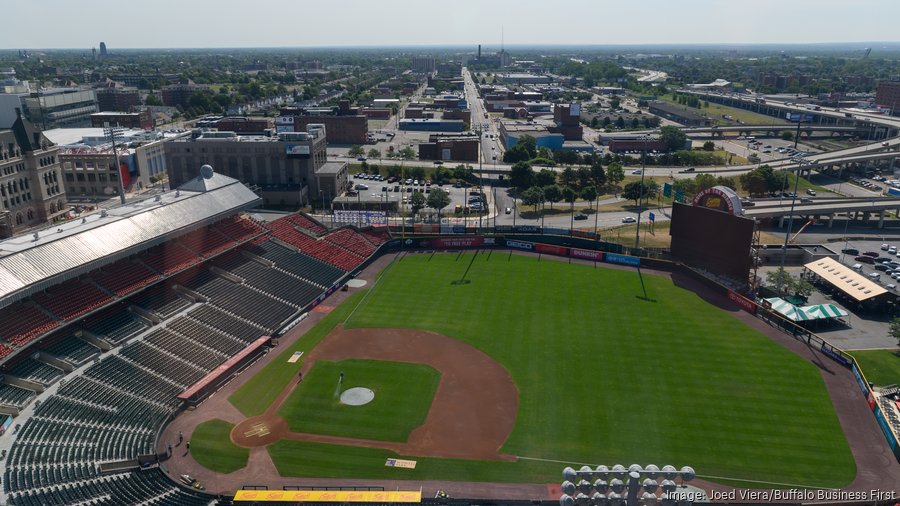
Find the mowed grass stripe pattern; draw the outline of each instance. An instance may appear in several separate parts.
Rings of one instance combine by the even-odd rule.
[[[509,370],[521,393],[517,425],[502,451],[522,456],[603,463],[636,462],[695,466],[699,474],[836,487],[849,483],[855,475],[855,465],[817,368],[747,326],[662,277],[643,275],[651,303],[637,298],[642,292],[636,272],[597,268],[495,252],[478,254],[467,275],[470,284],[450,284],[462,276],[474,254],[409,255],[394,266],[349,322],[350,327],[410,327],[436,331],[468,342],[495,358]]]
[[[249,449],[238,447],[231,442],[230,435],[234,425],[220,419],[212,419],[197,425],[191,436],[191,454],[198,463],[211,470],[227,474],[246,467],[249,456]],[[173,455],[183,452],[182,447],[173,449]]]
[[[405,442],[412,430],[424,423],[441,377],[439,372],[427,365],[371,360],[344,360],[339,362],[318,361],[286,401],[278,414],[286,420],[291,431],[387,441]],[[375,397],[370,403],[360,406],[343,405],[335,395],[339,376],[342,372],[345,376],[342,391],[355,387],[364,387],[375,391]]]
[[[360,291],[348,297],[344,302],[325,317],[291,346],[287,348],[262,370],[233,393],[228,399],[242,414],[248,417],[262,415],[300,369],[302,362],[288,363],[287,361],[295,351],[302,351],[307,353],[327,335],[335,326],[343,321],[357,305],[367,291]]]

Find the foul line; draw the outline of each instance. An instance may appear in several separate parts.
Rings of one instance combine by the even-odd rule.
[[[392,267],[400,256],[406,252],[402,252],[395,257],[384,270],[380,272],[372,286],[345,319],[342,324],[346,326],[347,323],[353,316],[358,309],[376,289],[382,279]]]
[[[704,475],[696,474],[695,476],[699,478],[719,480],[723,480],[781,486],[796,488],[830,490],[841,490],[836,488],[824,487],[798,484],[774,482],[744,479],[710,475]],[[575,465],[588,466],[595,466],[598,464],[550,459],[520,456],[516,456],[517,459],[567,464],[571,466]]]

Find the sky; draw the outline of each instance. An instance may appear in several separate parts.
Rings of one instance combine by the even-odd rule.
[[[444,0],[437,2],[426,0],[260,0],[153,0],[146,2],[115,0],[13,0],[2,11],[7,22],[0,31],[0,48],[92,48],[104,40],[110,49],[121,48],[292,47],[327,46],[464,45],[500,46],[501,38],[510,45],[709,44],[728,44],[899,41],[900,0]]]

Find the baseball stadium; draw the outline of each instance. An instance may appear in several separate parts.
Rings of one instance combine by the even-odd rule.
[[[860,492],[871,502],[891,500],[900,483],[897,440],[855,359],[749,299],[705,271],[681,262],[649,258],[597,240],[512,230],[449,235],[384,227],[327,227],[308,214],[259,214],[260,199],[246,186],[205,166],[198,177],[171,191],[46,230],[0,242],[0,303],[2,502],[17,505],[74,504],[155,504],[188,505],[317,502],[372,502],[606,504],[621,499],[622,478],[647,477],[644,500],[675,503],[673,490],[696,492],[696,502],[741,502],[745,494],[782,492],[779,503],[842,502]]]

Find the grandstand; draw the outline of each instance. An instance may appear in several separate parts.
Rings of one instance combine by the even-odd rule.
[[[156,455],[157,437],[165,423],[183,407],[178,396],[234,357],[256,350],[262,336],[275,335],[375,254],[389,236],[383,233],[345,228],[331,232],[304,214],[292,214],[266,225],[240,215],[260,202],[256,195],[237,181],[206,170],[202,176],[153,199],[118,207],[46,230],[0,242],[0,366],[4,378],[0,385],[0,412],[13,418],[0,442],[8,457],[2,460],[3,500],[10,504],[210,504],[215,498],[172,481],[163,470],[167,455]]]

